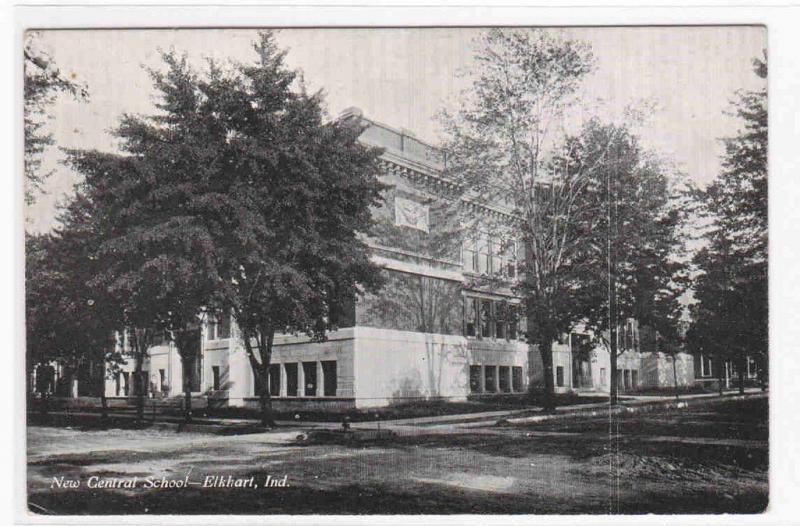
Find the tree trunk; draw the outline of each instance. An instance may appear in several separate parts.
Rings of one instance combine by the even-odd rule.
[[[45,391],[41,393],[40,408],[40,412],[42,416],[47,416],[49,412],[49,392]]]
[[[200,346],[200,333],[199,329],[188,328],[175,332],[175,342],[179,356],[181,357],[182,367],[184,403],[184,422],[191,423],[193,419],[193,414],[191,394],[192,390],[192,377],[196,363],[199,358]]]
[[[262,378],[260,398],[261,412],[261,423],[263,427],[274,427],[274,421],[272,413],[270,388],[269,383],[269,371],[271,360],[271,355],[274,338],[274,330],[267,329],[266,340],[262,331],[262,338],[259,338],[259,352],[261,359]]]
[[[738,385],[739,393],[744,394],[745,387],[744,382],[745,384],[745,376],[744,378],[746,367],[746,358],[742,352],[739,357]]]
[[[619,371],[617,368],[617,358],[619,357],[617,351],[617,324],[615,323],[610,326],[612,327],[609,333],[609,348],[610,346],[609,356],[610,360],[609,369],[611,369],[611,383],[609,391],[608,402],[611,405],[617,405],[619,402]]]
[[[106,395],[105,382],[106,377],[105,374],[105,362],[102,365],[102,373],[100,378],[99,387],[99,393],[101,404],[101,420],[105,422],[108,420],[108,403]]]
[[[553,339],[545,334],[540,340],[538,344],[543,365],[544,385],[545,383],[542,402],[543,408],[545,412],[555,412],[555,386],[553,368],[553,358],[552,349]]]
[[[252,371],[257,381],[258,393],[260,406],[261,420],[261,425],[265,427],[274,427],[274,421],[272,413],[271,400],[269,389],[269,368],[271,360],[271,353],[274,336],[274,331],[266,336],[263,331],[258,331],[258,337],[254,336],[255,329],[248,329],[241,327],[242,333],[242,337],[247,355],[251,366]],[[253,337],[256,337],[258,344],[259,358],[256,358],[252,343]]]
[[[672,355],[673,361],[673,372],[674,386],[675,392],[674,392],[676,400],[679,400],[679,389],[677,375],[677,354]]]
[[[45,416],[49,413],[48,394],[48,388],[45,381],[40,383],[45,387],[40,393],[40,399],[39,408],[41,416]],[[51,383],[54,390],[55,388],[55,374],[53,374]],[[45,365],[40,364],[37,376],[38,379],[38,374],[42,374],[40,371],[44,369]],[[48,371],[49,374],[49,368]]]
[[[184,384],[184,421],[187,423],[191,423],[193,418],[192,404],[191,393],[191,382],[187,379]]]
[[[193,418],[191,392],[192,392],[191,379],[192,370],[195,364],[196,356],[192,355],[195,354],[187,349],[185,354],[179,351],[183,366],[182,374],[183,378],[182,386],[183,388],[184,402],[183,406],[184,420],[187,423],[191,423]]]
[[[133,385],[132,386],[136,391],[135,395],[136,397],[136,406],[137,422],[143,422],[144,418],[144,391],[141,387],[140,382],[141,376],[144,358],[141,352],[139,352],[135,364],[134,374],[132,376],[131,380]]]
[[[184,423],[191,423],[193,419],[192,403],[191,394],[192,390],[191,381],[191,375],[197,358],[192,350],[185,347],[183,350],[179,347],[178,352],[181,358],[182,366],[182,389],[184,397],[183,406]]]
[[[719,396],[723,396],[723,387],[725,376],[725,365],[721,351],[716,354],[716,360],[718,368],[718,388]]]
[[[95,387],[97,395],[99,396],[101,404],[101,421],[106,422],[108,419],[108,406],[105,389],[106,371],[106,364],[104,359],[101,359],[100,367],[91,367],[90,372],[91,380],[98,383]],[[98,368],[99,370],[99,381],[95,375]]]

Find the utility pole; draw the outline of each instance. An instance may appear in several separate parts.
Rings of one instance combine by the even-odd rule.
[[[610,365],[610,397],[609,402],[612,406],[618,404],[618,390],[617,349],[618,345],[617,336],[617,322],[618,314],[617,310],[616,247],[617,205],[616,187],[619,156],[619,143],[614,144],[614,157],[612,161],[612,169],[606,171],[607,182],[607,249],[608,299],[609,331]]]

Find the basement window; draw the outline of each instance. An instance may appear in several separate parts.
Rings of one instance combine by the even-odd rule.
[[[280,364],[270,364],[268,372],[269,390],[270,396],[276,397],[280,396]]]
[[[486,366],[485,369],[485,392],[497,392],[496,375],[496,368],[493,366]]]
[[[506,366],[500,366],[499,369],[499,391],[507,393],[507,392],[511,392],[510,373],[510,368]]]
[[[218,366],[212,366],[213,386],[213,390],[216,391],[220,390],[220,367]]]
[[[336,396],[338,387],[337,370],[337,362],[335,361],[323,361],[321,362],[323,374],[324,388],[324,396],[328,397],[332,397]]]
[[[317,392],[317,367],[316,362],[303,362],[304,382],[305,382],[304,391],[304,396],[316,396]]]
[[[523,382],[522,375],[523,371],[522,367],[514,366],[512,369],[512,388],[514,392],[522,392],[523,388]]]
[[[481,393],[481,365],[472,365],[469,372],[470,390],[471,393]]]
[[[288,363],[284,365],[286,374],[287,392],[287,396],[292,397],[298,396],[298,367],[297,363]]]

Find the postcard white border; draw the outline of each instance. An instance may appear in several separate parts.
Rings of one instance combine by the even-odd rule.
[[[800,70],[798,66],[800,43],[800,8],[707,2],[703,8],[678,3],[660,7],[651,2],[619,0],[612,5],[584,5],[574,2],[549,2],[556,7],[525,7],[523,2],[495,8],[464,0],[457,5],[426,6],[409,2],[350,3],[347,7],[322,1],[304,5],[277,3],[248,6],[225,4],[198,6],[174,0],[170,6],[158,6],[156,2],[143,2],[136,6],[85,4],[79,6],[37,5],[5,9],[1,29],[9,48],[3,55],[5,72],[14,72],[14,83],[4,83],[6,123],[14,125],[3,127],[6,166],[0,220],[6,256],[2,262],[6,284],[1,318],[4,334],[15,334],[5,352],[14,354],[14,366],[5,368],[4,401],[14,400],[13,410],[5,413],[13,422],[4,436],[5,465],[16,469],[0,479],[2,495],[15,495],[11,521],[33,524],[216,524],[223,522],[285,524],[405,524],[410,523],[471,524],[477,521],[486,524],[697,524],[772,524],[797,523],[799,510],[800,466],[797,461],[800,441],[800,350],[800,276],[798,272],[798,241],[800,237],[800,161]],[[491,516],[311,516],[107,516],[47,517],[27,514],[25,507],[25,413],[23,288],[22,151],[22,34],[26,28],[104,28],[385,26],[588,25],[688,25],[764,24],[768,29],[769,55],[770,153],[770,351],[770,504],[767,514],[750,516]]]

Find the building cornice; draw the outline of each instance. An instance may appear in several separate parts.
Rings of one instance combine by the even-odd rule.
[[[463,187],[461,183],[437,174],[435,170],[420,163],[405,158],[392,152],[386,151],[381,155],[381,163],[385,170],[390,174],[400,177],[413,183],[419,184],[431,191],[449,198],[455,197],[463,192]],[[471,211],[500,220],[509,221],[515,218],[511,212],[503,210],[499,207],[481,203],[469,196],[460,195],[460,200]]]

